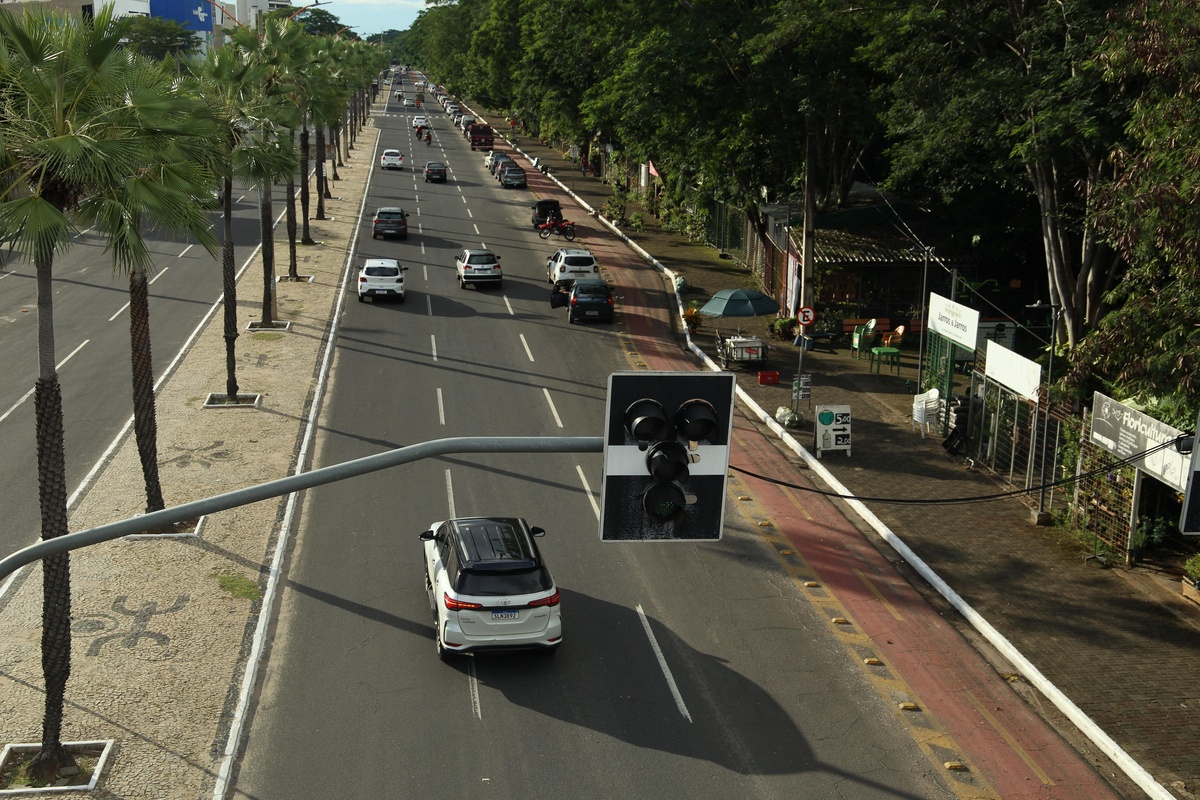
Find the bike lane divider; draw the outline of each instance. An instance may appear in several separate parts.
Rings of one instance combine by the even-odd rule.
[[[1098,800],[1118,797],[1099,775],[1031,709],[1009,684],[908,582],[828,498],[734,473],[729,488],[741,513],[751,519],[810,602],[818,608],[855,663],[912,734],[914,739],[960,796],[1071,800]],[[809,483],[751,422],[739,416],[736,420],[732,464],[799,485]]]

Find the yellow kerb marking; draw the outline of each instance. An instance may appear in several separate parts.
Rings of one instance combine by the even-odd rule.
[[[886,599],[867,576],[858,569],[853,569],[854,573],[859,577],[873,594],[897,621],[903,621],[903,618],[896,608]]]
[[[1000,735],[1009,746],[1041,781],[1046,787],[1055,785],[1054,781],[1044,772],[1028,753],[988,710],[983,706],[971,692],[967,691],[966,696],[976,709]]]

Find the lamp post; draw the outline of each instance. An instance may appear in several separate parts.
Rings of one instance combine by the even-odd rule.
[[[329,4],[330,0],[316,0],[318,1],[305,6],[298,9],[287,18],[288,22],[293,19],[305,10],[321,5]]]
[[[1037,303],[1025,306],[1032,310],[1044,310],[1049,309],[1051,313],[1051,325],[1049,341],[1050,350],[1047,370],[1046,393],[1046,402],[1044,411],[1043,432],[1041,447],[1041,458],[1039,500],[1036,523],[1040,525],[1049,524],[1049,515],[1045,509],[1046,487],[1046,458],[1048,442],[1050,394],[1052,384],[1054,356],[1057,339],[1057,332],[1060,318],[1063,311],[1062,306],[1055,304],[1046,305],[1039,299]],[[1038,410],[1041,415],[1044,410]]]

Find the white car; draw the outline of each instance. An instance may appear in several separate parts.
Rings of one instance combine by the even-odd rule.
[[[478,288],[485,284],[494,284],[498,289],[502,284],[502,272],[500,264],[500,257],[487,250],[476,250],[468,249],[460,252],[455,258],[456,276],[461,289],[465,289],[468,283]]]
[[[529,526],[525,519],[508,517],[457,518],[435,523],[419,535],[424,547],[426,589],[434,622],[436,651],[444,662],[456,654],[484,650],[538,649],[552,655],[562,643],[560,593],[533,539],[546,535],[544,529]]]
[[[547,282],[559,286],[570,286],[576,280],[598,278],[599,268],[595,256],[585,248],[560,248],[547,261]]]
[[[414,98],[403,98],[403,106],[406,108],[414,108],[416,104]]]
[[[403,157],[400,151],[396,149],[385,149],[380,157],[380,165],[381,169],[403,169]]]
[[[396,299],[403,304],[405,297],[404,274],[409,268],[400,265],[396,259],[375,258],[366,260],[359,271],[357,293],[359,302],[363,302],[369,297],[374,300],[385,299]]]
[[[417,115],[412,118],[412,126],[414,129],[418,127],[428,127],[429,125],[428,121],[426,117],[422,115]]]

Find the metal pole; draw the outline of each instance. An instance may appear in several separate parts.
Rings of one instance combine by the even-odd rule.
[[[1052,327],[1050,333],[1050,351],[1048,363],[1046,389],[1046,407],[1043,415],[1043,432],[1041,450],[1040,488],[1038,513],[1040,518],[1045,511],[1046,481],[1046,457],[1049,425],[1050,393],[1052,382],[1054,355],[1056,347],[1057,331],[1061,306],[1051,305]]]
[[[916,393],[920,395],[923,391],[923,365],[926,330],[928,326],[927,311],[927,280],[929,260],[932,248],[927,245],[924,249],[922,288],[920,299],[920,310],[921,330],[919,340],[918,371]]]

